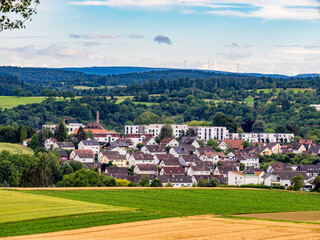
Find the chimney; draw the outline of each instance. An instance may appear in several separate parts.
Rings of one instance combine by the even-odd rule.
[[[97,117],[96,122],[99,123],[99,111],[97,111],[97,115],[96,119]]]

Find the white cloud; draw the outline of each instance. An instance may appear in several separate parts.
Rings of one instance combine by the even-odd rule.
[[[191,14],[199,11],[196,7],[208,8],[204,13],[219,15],[235,16],[242,17],[249,17],[267,19],[271,20],[278,19],[307,20],[320,20],[320,15],[319,11],[320,3],[316,0],[224,0],[226,1],[218,0],[99,0],[101,1],[93,0],[89,0],[83,1],[77,0],[69,2],[71,5],[94,6],[123,7],[140,8],[166,9],[175,8],[180,8],[182,13]]]

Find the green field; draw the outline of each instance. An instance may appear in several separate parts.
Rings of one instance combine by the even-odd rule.
[[[32,149],[29,148],[19,144],[4,143],[0,143],[0,152],[4,150],[6,150],[12,153],[17,154],[33,154],[33,153]]]
[[[45,100],[45,97],[19,97],[19,98],[15,96],[0,96],[0,108],[5,109],[5,108],[10,109],[19,105],[23,105],[35,103],[40,103]]]
[[[48,207],[49,209],[45,219],[31,219],[23,221],[19,220],[20,210],[23,217],[24,202],[16,201],[10,201],[10,195],[9,199],[5,199],[1,196],[9,191],[0,190],[1,207],[6,212],[10,209],[10,205],[18,204],[14,211],[16,222],[0,224],[0,236],[9,236],[66,230],[119,223],[171,217],[207,214],[215,214],[227,217],[235,214],[277,212],[306,211],[320,210],[320,194],[305,194],[292,192],[271,190],[219,189],[127,189],[122,190],[108,190],[54,191],[29,191],[17,192],[21,194],[33,195],[40,203],[33,204],[36,212],[39,204],[40,212],[44,210]],[[41,205],[41,200],[45,200],[48,196],[51,201],[58,201],[57,204],[62,203],[68,203],[68,200],[76,201],[83,204],[97,204],[99,207],[105,205],[107,209],[101,208],[102,212],[114,210],[111,206],[115,206],[119,209],[126,208],[127,212],[120,211],[96,214],[88,213],[84,215],[76,216],[66,216],[58,215],[54,216],[49,214],[50,207],[54,207],[54,204]],[[8,222],[6,213],[2,213],[1,218],[6,219],[1,222]],[[140,209],[133,212],[128,210],[133,208]],[[70,215],[72,211],[69,213],[67,209],[65,215]],[[30,205],[27,205],[26,209],[30,209]],[[79,209],[86,209],[85,205]],[[46,198],[38,200],[42,196]],[[70,204],[70,208],[76,207]]]

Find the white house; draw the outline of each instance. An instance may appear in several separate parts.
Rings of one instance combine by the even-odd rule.
[[[191,187],[193,184],[192,178],[190,176],[182,175],[160,175],[156,177],[161,181],[163,186],[165,186],[169,181],[173,186],[174,187]]]
[[[166,153],[165,149],[162,148],[158,145],[146,145],[141,148],[141,152],[143,152],[145,154],[149,154],[153,155],[158,154],[162,154]]]
[[[136,174],[143,175],[158,175],[158,169],[156,165],[154,164],[137,164],[134,169],[134,173]]]
[[[95,140],[82,140],[78,145],[78,149],[88,150],[92,150],[94,154],[98,154],[100,151],[100,144]]]
[[[219,154],[215,152],[206,152],[204,153],[199,157],[201,161],[209,161],[213,163],[217,163],[219,160]]]
[[[263,179],[262,177],[264,173],[260,171],[258,172],[251,170],[246,170],[248,171],[239,172],[229,171],[228,174],[228,185],[237,185],[254,184],[259,184],[263,183]]]
[[[164,147],[171,146],[171,147],[176,146],[174,147],[179,146],[179,142],[174,138],[166,138],[162,139],[162,140],[160,144],[164,146]]]
[[[135,153],[130,154],[127,159],[128,159],[128,165],[129,167],[134,166],[138,164],[157,164],[153,156],[149,154],[144,154],[141,152],[133,152]]]
[[[94,156],[94,152],[93,154],[92,150],[79,150],[75,149],[77,150],[73,150],[70,155],[70,160],[73,160],[78,161],[84,163],[93,163],[95,161]]]
[[[71,142],[55,142],[52,147],[52,149],[57,149],[70,150],[74,150],[75,148],[74,144]]]
[[[303,176],[305,181],[305,183],[308,179],[307,175],[305,171],[274,171],[272,172],[267,173],[263,176],[264,180],[264,184],[268,186],[278,185],[287,187],[291,185],[291,184],[290,180],[294,177],[299,174]]]
[[[56,138],[48,138],[46,139],[45,140],[44,145],[47,151],[48,150],[53,149],[53,145],[57,142]]]

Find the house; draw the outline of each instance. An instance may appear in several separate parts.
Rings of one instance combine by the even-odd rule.
[[[120,155],[124,155],[124,157],[127,153],[127,151],[120,147],[112,147],[108,150],[110,151],[119,153]]]
[[[165,149],[161,148],[161,146],[157,145],[146,145],[141,148],[141,152],[143,152],[145,154],[152,154],[150,155],[161,154],[166,153]]]
[[[146,139],[154,137],[153,136],[152,134],[148,134],[132,133],[134,134],[130,133],[132,134],[126,134],[126,138],[131,140],[132,141],[134,146],[135,146],[140,143],[144,143],[142,142]]]
[[[302,171],[306,172],[308,177],[312,177],[317,176],[320,174],[320,163],[319,163],[315,165],[299,165],[296,169],[296,171]]]
[[[301,154],[307,150],[305,146],[303,145],[305,144],[293,143],[289,148],[289,152],[291,152],[297,154]]]
[[[309,150],[305,153],[309,154],[316,155],[320,154],[320,145],[312,145],[307,149]]]
[[[223,139],[218,145],[217,147],[223,150],[224,151],[225,151],[229,148],[236,150],[243,150],[243,145],[242,147],[243,140],[237,139]]]
[[[224,160],[223,161],[219,161],[218,165],[220,164],[221,166],[225,166],[234,167],[238,170],[236,171],[240,171],[240,163],[236,161]]]
[[[271,154],[280,154],[281,152],[280,153],[281,145],[279,143],[273,142],[275,143],[268,143],[264,146],[267,148],[273,153]]]
[[[116,165],[118,167],[127,167],[127,160],[125,156],[123,155],[118,154],[120,153],[109,151],[103,151],[102,156],[99,161],[99,155],[101,156],[99,152],[98,159],[98,161],[102,163],[107,163],[107,164],[111,162],[113,164],[111,165]]]
[[[221,166],[216,166],[216,167],[213,172],[214,175],[222,175],[222,176],[227,178],[228,177],[228,173],[231,171],[239,171],[238,167],[234,166],[229,166],[219,165]]]
[[[207,162],[199,161],[201,162],[196,162],[187,169],[187,175],[191,176],[196,175],[209,175],[211,174],[213,165],[212,162]]]
[[[74,144],[71,142],[55,142],[52,147],[54,149],[72,150],[76,149],[75,148]]]
[[[199,157],[206,152],[210,152],[214,151],[212,147],[208,146],[204,147],[202,147],[195,149],[194,154],[198,156]]]
[[[128,171],[127,170],[125,167],[106,167],[105,172],[107,175],[117,178],[122,178],[123,176],[127,176]]]
[[[177,146],[179,147],[171,147],[170,151],[169,149],[169,154],[170,154],[177,158],[182,155],[188,155],[190,154],[190,150],[189,152],[185,147]]]
[[[53,149],[54,142],[55,143],[57,142],[56,138],[46,138],[44,142],[44,147],[45,145],[46,150]],[[25,142],[27,140],[26,138]]]
[[[299,144],[305,144],[312,145],[313,143],[313,141],[312,140],[304,139],[300,139],[299,142]]]
[[[92,150],[94,154],[98,154],[100,151],[100,144],[95,140],[82,140],[78,145],[78,149]]]
[[[154,164],[137,164],[134,169],[134,172],[135,174],[146,175],[144,174],[149,175],[158,175],[158,167]]]
[[[191,145],[195,148],[199,148],[200,146],[198,142],[196,137],[188,137],[184,136],[183,138],[182,136],[179,142],[179,144],[180,146],[185,145]]]
[[[286,164],[279,162],[275,163],[274,163],[268,166],[270,167],[267,168],[267,172],[280,171],[293,171],[292,168],[288,167]]]
[[[70,160],[73,160],[78,161],[84,163],[94,163],[95,159],[94,158],[94,152],[93,154],[92,150],[82,150],[76,149],[72,151],[70,155]]]
[[[259,168],[260,168],[259,157],[257,155],[248,153],[246,152],[236,152],[234,158],[232,158],[236,161],[241,163],[245,165],[246,170],[250,169]]]
[[[178,167],[162,167],[161,172],[160,170],[159,175],[185,175],[184,169],[180,166]]]
[[[165,186],[169,181],[173,186],[174,187],[191,187],[193,184],[192,179],[190,176],[182,175],[160,175],[156,177],[161,181],[163,186]]]
[[[179,142],[174,138],[166,138],[162,139],[160,144],[165,147],[169,146],[173,147],[173,146],[177,147],[175,146],[179,146]]]
[[[267,173],[263,176],[264,180],[264,184],[268,186],[272,186],[276,185],[285,186],[286,188],[291,185],[291,184],[290,180],[294,177],[299,174],[303,176],[304,180],[307,181],[308,179],[307,173],[304,171],[272,171],[274,172],[269,172]]]
[[[138,164],[157,164],[154,158],[151,154],[145,154],[141,152],[132,152],[127,159],[128,163],[128,167],[134,166]]]
[[[145,145],[158,145],[157,142],[156,142],[154,137],[148,137],[146,138],[141,142]]]
[[[159,154],[157,154],[153,155],[155,160],[158,165],[162,159],[169,159],[174,158],[171,154],[163,153]]]
[[[62,161],[68,161],[69,157],[67,152],[64,150],[59,150],[57,151],[60,157],[59,160]]]
[[[263,155],[268,156],[272,155],[273,152],[266,146],[259,146],[255,147],[252,147],[247,150],[249,153],[259,155]]]
[[[213,152],[206,152],[201,155],[199,156],[201,157],[199,157],[201,161],[209,161],[213,163],[217,163],[219,160],[219,154],[217,152],[211,151]]]
[[[27,138],[29,139],[25,139],[23,142],[23,146],[29,147],[28,146],[28,142],[31,141],[31,138]],[[50,147],[47,149],[46,150],[50,149]]]
[[[260,172],[252,170],[247,170],[245,171],[240,172],[234,171],[229,171],[228,174],[228,185],[239,185],[237,186],[248,184],[259,184],[263,183],[263,179],[262,177],[264,173],[265,172]]]
[[[171,158],[165,158],[161,159],[158,165],[161,167],[179,167],[181,166],[179,161],[178,158],[174,158],[175,157]]]
[[[178,157],[180,164],[180,165],[184,167],[189,166],[192,164],[192,163],[201,161],[199,157],[196,155],[182,155]]]

